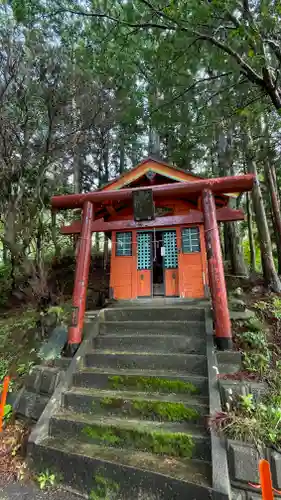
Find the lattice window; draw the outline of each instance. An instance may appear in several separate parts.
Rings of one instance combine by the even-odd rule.
[[[191,253],[200,252],[200,235],[199,228],[197,227],[193,227],[189,228],[186,228],[182,230],[182,249],[183,253]]]
[[[173,269],[178,267],[178,256],[177,247],[176,232],[174,231],[165,231],[167,232],[163,232],[163,244],[165,248],[164,265],[166,269]]]
[[[152,233],[146,233],[142,232],[137,234],[137,269],[140,270],[151,269],[152,267]]]
[[[132,254],[132,233],[130,232],[117,232],[116,235],[116,256],[131,256]]]

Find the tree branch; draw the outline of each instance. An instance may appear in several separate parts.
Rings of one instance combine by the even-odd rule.
[[[281,52],[280,47],[274,40],[266,39],[263,41],[268,44],[268,45],[273,51],[277,58],[280,63],[281,61]]]
[[[55,16],[59,14],[64,14],[68,13],[70,14],[77,15],[85,17],[96,18],[107,19],[120,24],[130,27],[143,29],[144,28],[155,28],[164,30],[168,30],[173,29],[173,27],[164,25],[160,25],[155,23],[131,23],[104,13],[93,13],[75,10],[67,9],[60,9],[50,14],[47,14],[43,17],[50,17]]]
[[[201,79],[196,81],[183,91],[174,96],[173,97],[170,101],[162,103],[161,105],[151,111],[150,115],[154,114],[156,112],[166,106],[171,104],[187,93],[194,88],[200,83],[204,83],[203,82],[215,80],[229,75],[233,73],[231,71],[222,74],[204,78]]]

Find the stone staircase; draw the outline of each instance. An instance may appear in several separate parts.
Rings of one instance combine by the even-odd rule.
[[[62,394],[60,408],[52,414],[48,424],[48,436],[44,436],[32,446],[31,451],[34,466],[39,472],[49,468],[62,478],[63,484],[88,495],[92,499],[103,499],[176,500],[180,499],[201,500],[212,498],[211,438],[206,428],[206,418],[209,414],[208,377],[206,348],[205,313],[204,307],[173,306],[165,305],[165,307],[136,307],[104,309],[100,315],[99,333],[89,340],[87,349],[72,377],[72,383]]]

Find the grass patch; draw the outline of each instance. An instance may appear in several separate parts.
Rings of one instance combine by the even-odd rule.
[[[122,447],[125,449],[137,449],[163,455],[177,456],[182,457],[191,458],[194,447],[192,436],[184,433],[169,433],[158,431],[146,432],[148,431],[135,429],[127,429],[108,427],[101,427],[97,425],[87,426],[83,429],[82,433],[86,436],[101,444],[106,444],[112,446]]]
[[[228,438],[252,443],[258,446],[262,445],[267,447],[274,446],[281,450],[281,431],[280,427],[281,415],[281,397],[279,393],[274,396],[271,392],[260,401],[256,401],[253,394],[240,395],[233,399],[232,403],[227,412],[220,412],[211,417],[210,422],[210,426],[218,431],[222,431]]]
[[[199,393],[199,389],[193,384],[189,382],[185,382],[180,380],[175,380],[165,379],[154,377],[126,376],[110,376],[109,379],[110,384],[113,389],[118,390],[129,388],[139,389],[139,390],[163,393],[182,393],[195,394]]]

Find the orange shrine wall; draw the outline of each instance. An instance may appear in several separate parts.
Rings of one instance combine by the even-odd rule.
[[[182,229],[186,227],[194,227],[194,225],[187,225],[183,226],[172,226],[162,227],[156,230],[163,231],[171,229],[176,230],[177,245],[178,251],[178,270],[168,269],[165,270],[165,296],[179,296],[183,298],[200,298],[204,297],[205,291],[205,285],[208,284],[207,268],[207,264],[203,225],[199,225],[200,235],[200,252],[186,254],[182,252]],[[116,231],[112,232],[111,270],[110,275],[110,287],[112,296],[116,299],[133,299],[139,297],[147,297],[152,295],[152,270],[137,270],[137,233],[143,229],[127,231],[132,233],[132,256],[116,256]],[[157,203],[157,207],[163,206],[172,208],[174,215],[186,214],[189,208],[196,209],[195,206],[179,200],[165,200],[165,202]],[[132,209],[125,209],[125,210],[110,218],[110,220],[132,220],[133,216]]]

